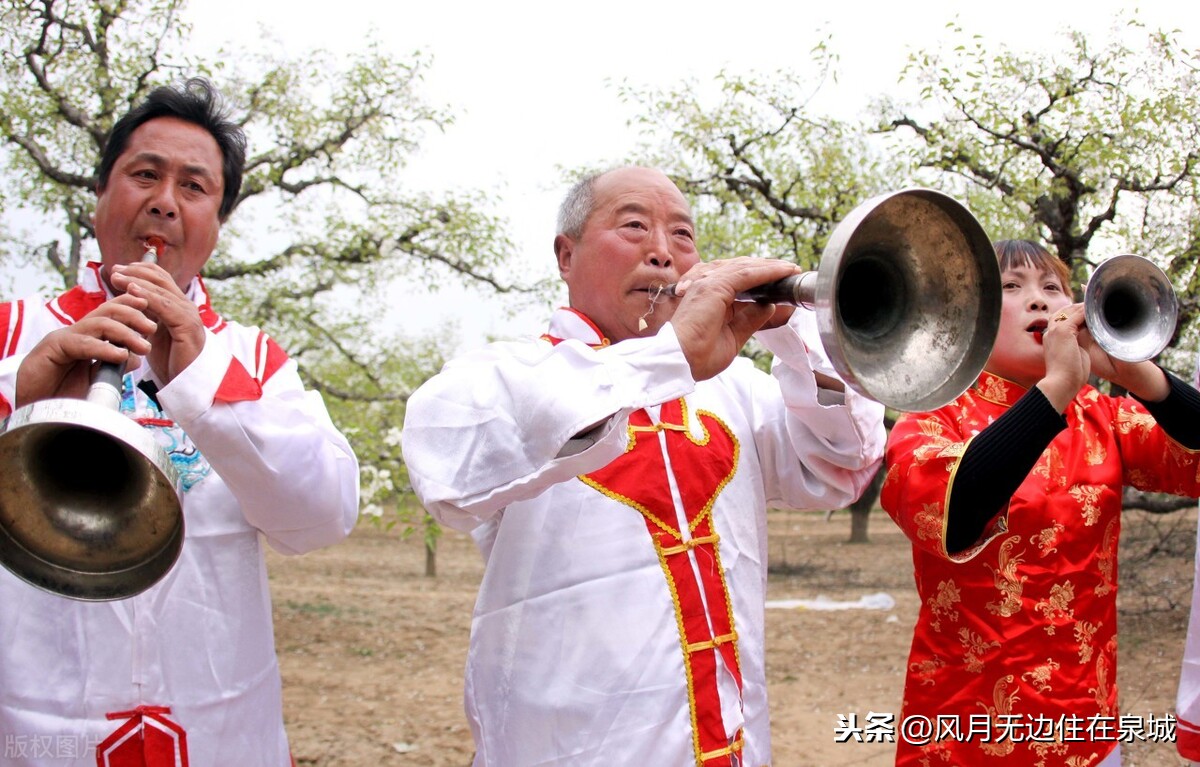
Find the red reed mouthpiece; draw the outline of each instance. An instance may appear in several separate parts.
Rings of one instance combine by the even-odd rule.
[[[160,237],[152,236],[145,240],[144,245],[147,251],[146,255],[143,257],[143,261],[155,261],[162,251],[166,243]]]

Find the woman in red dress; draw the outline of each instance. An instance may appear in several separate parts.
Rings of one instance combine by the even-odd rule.
[[[1200,490],[1200,393],[1151,362],[1128,363],[1112,359],[1094,343],[1085,325],[1083,304],[1072,303],[1067,266],[1034,242],[1011,240],[995,243],[1002,275],[1003,303],[1000,327],[992,354],[974,387],[938,411],[902,416],[890,435],[882,504],[912,541],[916,585],[921,603],[909,659],[897,746],[897,765],[1109,767],[1120,763],[1119,741],[1141,736],[1119,710],[1116,681],[1118,548],[1122,485],[1192,496]],[[1107,396],[1086,383],[1090,373],[1124,388],[1132,397]]]

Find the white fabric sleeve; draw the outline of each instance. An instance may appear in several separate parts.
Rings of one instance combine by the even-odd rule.
[[[1177,723],[1176,747],[1181,756],[1194,761],[1200,760],[1200,547],[1195,554],[1193,590],[1189,622],[1184,648],[1176,700]],[[1200,358],[1198,358],[1193,383],[1200,388]],[[1198,519],[1197,541],[1200,546],[1200,519]]]
[[[822,347],[813,311],[798,308],[787,325],[758,333],[756,337],[774,355],[772,383],[780,392],[773,397],[763,394],[753,397],[758,406],[755,429],[766,482],[768,503],[776,507],[837,509],[850,504],[862,494],[881,464],[887,436],[883,423],[884,407],[846,387],[844,394],[819,388],[813,371],[838,378]]]
[[[1176,747],[1180,755],[1193,761],[1200,760],[1200,549],[1198,549],[1194,567],[1194,582],[1190,616],[1183,654],[1176,701],[1177,723]],[[1200,544],[1200,524],[1198,524],[1197,540]]]
[[[22,353],[5,358],[0,359],[0,402],[6,403],[11,409],[16,410],[16,381],[18,368],[26,355]],[[4,408],[0,408],[0,419],[7,415]]]
[[[358,463],[345,437],[334,426],[318,392],[305,391],[294,361],[289,358],[263,385],[260,399],[225,403],[213,400],[234,356],[218,335],[207,333],[206,344],[197,359],[158,392],[164,411],[183,428],[238,501],[247,522],[262,532],[274,549],[287,554],[301,553],[337,542],[350,533],[358,517]]]
[[[469,531],[513,502],[533,498],[552,485],[605,466],[627,448],[627,417],[638,409],[687,395],[696,385],[672,327],[668,324],[653,338],[631,339],[597,350],[577,341],[495,344],[455,360],[417,390],[408,401],[402,438],[404,458],[412,485],[423,505],[439,522]],[[568,448],[569,441],[586,431],[589,439]]]

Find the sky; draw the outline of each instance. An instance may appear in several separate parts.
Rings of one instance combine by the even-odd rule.
[[[194,0],[184,15],[193,25],[192,52],[257,45],[265,34],[278,41],[288,55],[300,56],[315,48],[349,52],[370,35],[400,57],[419,50],[433,58],[422,89],[430,102],[447,105],[457,119],[444,135],[430,134],[403,177],[416,189],[485,189],[508,224],[520,251],[520,268],[532,278],[554,276],[552,244],[556,209],[566,187],[563,169],[614,164],[634,148],[638,135],[627,124],[631,111],[619,100],[615,83],[625,81],[640,87],[668,87],[690,78],[705,83],[720,71],[766,73],[781,69],[807,73],[810,49],[826,37],[839,58],[837,82],[824,84],[814,105],[842,117],[858,116],[873,97],[896,91],[896,77],[910,52],[938,45],[951,21],[997,45],[1029,50],[1060,45],[1064,28],[1103,34],[1129,5],[1117,0],[1012,0],[1002,3],[913,0],[906,2],[815,2],[776,0],[661,2],[654,0],[612,0],[602,3],[459,0],[344,0],[316,7],[285,0]],[[430,296],[405,294],[395,321],[414,335],[451,325],[461,345],[472,346],[489,334],[539,334],[546,318],[543,309],[504,319],[501,305],[482,294],[449,290]],[[1185,45],[1200,46],[1200,6],[1157,0],[1139,4],[1137,16],[1151,27],[1179,28]]]

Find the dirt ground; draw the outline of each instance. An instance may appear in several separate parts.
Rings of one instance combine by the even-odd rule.
[[[467,767],[474,751],[462,708],[461,689],[471,611],[483,566],[468,536],[448,531],[439,542],[436,578],[424,577],[425,555],[420,541],[363,522],[344,544],[301,557],[268,556],[285,701],[285,716],[297,765],[339,766]],[[834,742],[839,715],[899,712],[905,661],[917,608],[907,541],[880,511],[871,516],[869,544],[849,544],[849,515],[772,512],[769,600],[828,598],[853,602],[868,594],[885,593],[895,600],[895,609],[824,611],[800,608],[767,610],[767,659],[775,767],[891,766],[895,747],[883,742]],[[1121,558],[1121,661],[1122,713],[1141,717],[1171,714],[1190,601],[1196,517],[1194,510],[1165,515],[1126,512]],[[1126,767],[1169,767],[1181,764],[1171,743],[1137,742],[1123,746]]]

